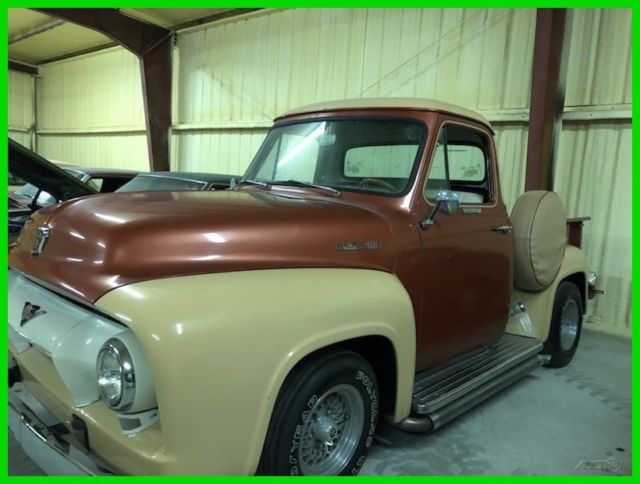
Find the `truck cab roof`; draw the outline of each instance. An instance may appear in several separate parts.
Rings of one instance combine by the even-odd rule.
[[[324,102],[300,107],[291,110],[278,117],[277,119],[305,114],[346,110],[364,110],[397,109],[433,111],[451,114],[476,121],[488,127],[493,131],[490,123],[485,117],[478,113],[469,109],[450,103],[437,100],[422,98],[400,97],[390,97],[386,98],[359,98]]]

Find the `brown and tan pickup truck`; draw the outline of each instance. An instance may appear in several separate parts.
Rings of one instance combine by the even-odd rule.
[[[323,475],[356,474],[362,466],[377,424],[384,417],[405,431],[432,431],[543,364],[554,368],[568,364],[578,347],[582,318],[596,283],[581,249],[568,243],[564,210],[556,193],[539,191],[522,194],[509,217],[502,197],[492,127],[481,115],[453,105],[420,99],[364,99],[304,107],[279,117],[243,178],[225,192],[137,192],[85,197],[45,208],[33,214],[9,256],[10,427],[22,444],[48,472],[71,474],[250,474]]]

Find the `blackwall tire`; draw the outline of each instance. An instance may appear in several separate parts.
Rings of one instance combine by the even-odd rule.
[[[353,351],[339,350],[315,357],[297,367],[287,378],[279,393],[271,419],[260,462],[259,473],[269,475],[357,475],[365,461],[367,449],[371,446],[378,416],[378,388],[375,374],[369,363]]]
[[[572,359],[578,347],[582,328],[583,305],[580,291],[576,285],[565,280],[558,286],[555,297],[549,334],[548,338],[544,345],[543,354],[551,356],[545,366],[552,368],[559,368],[568,365]]]

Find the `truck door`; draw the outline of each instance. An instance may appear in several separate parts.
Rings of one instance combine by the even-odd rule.
[[[495,150],[490,133],[483,127],[445,118],[441,124],[419,202],[422,206],[418,213],[426,219],[434,208],[437,193],[442,190],[451,190],[459,196],[460,210],[452,215],[439,210],[432,225],[421,231],[422,272],[423,276],[421,310],[418,323],[418,341],[417,368],[422,369],[479,346],[497,342],[504,330],[508,318],[509,304],[512,288],[513,239],[510,232],[510,221],[500,195]]]

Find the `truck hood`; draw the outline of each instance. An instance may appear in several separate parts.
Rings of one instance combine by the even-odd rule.
[[[229,192],[143,192],[99,195],[41,209],[30,218],[9,257],[10,266],[46,284],[52,285],[74,296],[93,303],[109,290],[131,283],[159,278],[241,270],[310,267],[361,268],[392,271],[394,263],[393,239],[389,227],[382,217],[363,207],[338,199],[249,190]],[[49,237],[40,255],[31,254],[39,227],[49,227]]]

